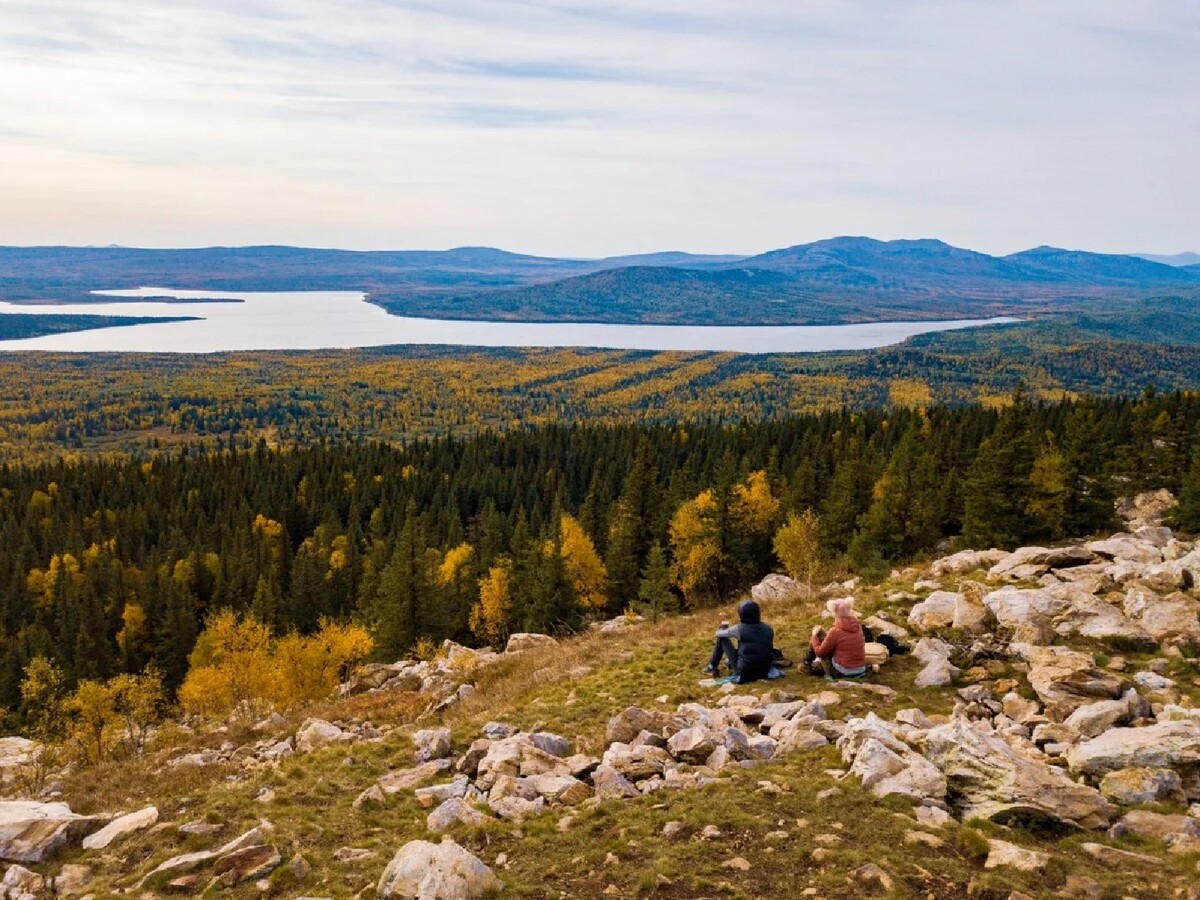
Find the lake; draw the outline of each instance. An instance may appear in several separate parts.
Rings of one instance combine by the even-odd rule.
[[[773,353],[862,350],[895,344],[917,334],[1013,322],[1010,318],[817,326],[694,326],[494,322],[397,317],[370,303],[361,292],[232,293],[147,287],[128,291],[97,291],[113,302],[35,306],[0,302],[0,313],[119,315],[123,316],[197,316],[200,320],[125,326],[0,342],[0,351],[204,353],[259,350],[311,350],[406,345],[455,345],[485,347],[586,347],[629,350]],[[136,301],[137,297],[171,297],[183,300],[241,300],[245,302],[207,302],[179,303]]]

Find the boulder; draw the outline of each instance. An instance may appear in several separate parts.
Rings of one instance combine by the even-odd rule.
[[[688,722],[681,717],[664,712],[647,710],[637,707],[629,707],[608,721],[606,732],[606,742],[631,743],[643,730],[668,737],[688,726]]]
[[[1082,547],[1051,548],[1032,546],[1018,549],[1000,559],[989,571],[990,576],[996,578],[1011,578],[1034,577],[1052,568],[1057,569],[1089,564],[1095,557],[1093,553]]]
[[[807,588],[793,579],[783,574],[773,573],[768,575],[758,584],[751,589],[751,596],[757,602],[763,605],[769,605],[781,602],[806,599],[810,593]]]
[[[53,879],[54,894],[59,897],[67,897],[80,895],[86,893],[92,880],[92,870],[87,866],[76,864],[68,864],[63,866],[58,876]]]
[[[677,732],[668,740],[667,749],[674,758],[680,761],[695,764],[702,764],[716,747],[716,743],[711,734],[705,729],[696,727],[690,727]]]
[[[1113,828],[1120,833],[1131,833],[1145,839],[1162,841],[1168,844],[1177,834],[1200,838],[1200,820],[1189,816],[1164,814],[1146,810],[1133,810],[1121,818]]]
[[[988,570],[1000,562],[1009,554],[1004,551],[995,549],[981,551],[971,550],[961,551],[935,561],[930,568],[931,575],[936,578],[952,575],[964,574],[979,570]]]
[[[1127,534],[1118,534],[1106,540],[1094,541],[1087,544],[1086,549],[1100,557],[1148,565],[1162,562],[1162,551],[1151,543]]]
[[[420,785],[424,782],[451,769],[451,764],[449,760],[442,759],[428,762],[403,770],[396,770],[383,775],[379,780],[378,785],[384,793],[389,795],[412,789]]]
[[[530,817],[540,815],[545,809],[545,799],[539,796],[532,800],[517,796],[507,796],[494,800],[489,798],[488,805],[498,817],[504,820],[519,823]]]
[[[548,774],[535,776],[528,779],[536,793],[549,803],[571,806],[581,803],[593,795],[592,789],[582,781],[570,775],[556,775]]]
[[[280,865],[281,857],[276,847],[272,845],[256,845],[239,849],[221,856],[214,862],[213,873],[223,883],[231,886],[239,884],[245,881],[263,878]]]
[[[611,766],[601,765],[591,775],[592,783],[597,797],[603,800],[633,798],[639,796],[639,791],[627,778]]]
[[[75,843],[104,824],[104,820],[97,817],[76,815],[63,803],[41,803],[33,801],[1,801],[0,806],[0,859],[13,862],[40,863],[50,858],[59,848]]]
[[[635,747],[615,742],[607,748],[602,759],[602,766],[609,766],[631,780],[636,781],[662,774],[667,767],[674,763],[668,751],[662,748],[646,745]]]
[[[1056,721],[1062,721],[1077,709],[1099,700],[1120,698],[1128,686],[1127,682],[1111,671],[1099,669],[1091,655],[1056,646],[1042,647],[1025,644],[1013,644],[1011,650],[1031,664],[1028,679],[1031,687],[1043,703],[1046,715]]]
[[[1046,589],[1020,589],[1010,586],[987,594],[983,599],[983,603],[1001,627],[1012,629],[1018,640],[1041,644],[1047,642],[1053,633],[1054,620],[1069,609],[1069,601]]]
[[[347,732],[327,721],[310,717],[304,721],[296,734],[295,745],[298,753],[307,753],[334,744],[351,742],[357,739],[353,733]]]
[[[26,738],[18,736],[0,737],[0,770],[23,766],[31,762],[40,751],[40,745]]]
[[[449,799],[465,797],[470,783],[468,777],[464,775],[459,775],[451,782],[415,789],[414,795],[422,807],[428,809]]]
[[[1096,597],[1079,584],[1061,583],[1046,589],[1066,603],[1064,610],[1053,622],[1055,632],[1063,636],[1076,635],[1096,639],[1118,639],[1150,648],[1155,644],[1154,638],[1140,625],[1126,618],[1121,609]]]
[[[383,872],[377,888],[377,897],[409,900],[473,900],[489,893],[499,892],[503,886],[489,867],[452,840],[444,839],[440,845],[422,841],[411,841],[399,850]]]
[[[992,839],[988,841],[989,852],[984,865],[984,869],[1010,868],[1023,872],[1034,873],[1043,872],[1051,860],[1048,854],[1022,848],[1014,844],[1001,840]]]
[[[422,729],[413,734],[412,739],[416,749],[416,761],[420,763],[446,758],[450,756],[451,748],[451,730],[445,727],[430,729]]]
[[[896,794],[917,800],[945,798],[946,780],[938,769],[918,753],[905,749],[901,753],[872,737],[865,740],[854,757],[849,773],[861,777],[863,788],[880,797]]]
[[[529,735],[529,741],[540,750],[555,757],[562,758],[568,757],[571,752],[571,744],[566,738],[547,732],[534,732]]]
[[[150,806],[139,811],[127,814],[115,819],[103,828],[85,837],[81,843],[84,850],[99,850],[107,848],[111,843],[137,831],[153,826],[158,820],[159,813],[156,807]]]
[[[1067,761],[1071,772],[1098,778],[1110,772],[1131,768],[1173,769],[1186,779],[1189,774],[1200,771],[1200,722],[1192,721],[1168,721],[1142,727],[1113,728],[1090,740],[1079,743],[1068,752]]]
[[[1185,799],[1180,779],[1177,773],[1169,769],[1155,769],[1138,767],[1117,770],[1105,774],[1100,782],[1100,791],[1107,799],[1119,805],[1128,806],[1159,802],[1182,803]]]
[[[954,622],[956,609],[961,598],[959,593],[938,590],[932,593],[924,600],[914,606],[908,615],[908,623],[922,632],[951,626]]]
[[[557,645],[557,640],[549,635],[533,633],[514,633],[509,637],[504,653],[517,653],[535,649],[545,648]]]
[[[1173,644],[1200,643],[1200,602],[1181,592],[1173,593],[1162,599],[1144,589],[1132,589],[1126,594],[1125,607],[1126,614],[1135,617],[1138,624],[1158,642]]]
[[[1127,723],[1132,717],[1130,701],[1124,699],[1118,700],[1102,700],[1078,708],[1065,719],[1064,724],[1074,728],[1083,739],[1093,738],[1118,725]]]
[[[1090,829],[1105,826],[1112,816],[1112,809],[1097,790],[1074,782],[1063,771],[1023,755],[983,724],[955,718],[948,724],[936,727],[926,733],[924,754],[945,776],[951,801],[965,819],[977,817],[1003,822],[1008,820],[1041,819]]]
[[[1171,492],[1165,489],[1143,492],[1129,498],[1120,498],[1114,505],[1117,516],[1132,529],[1149,526],[1151,527],[1160,525],[1169,510],[1177,504],[1177,499]]]
[[[41,894],[45,887],[45,878],[41,875],[19,865],[9,867],[0,883],[2,889],[0,896],[10,897],[16,900],[23,897],[35,897]]]
[[[937,657],[929,662],[914,680],[914,685],[919,688],[943,686],[949,685],[962,671],[951,664],[947,658]]]
[[[459,822],[473,827],[485,825],[492,821],[490,817],[476,809],[463,799],[456,797],[445,801],[427,816],[427,829],[434,832],[443,832]]]
[[[982,602],[982,592],[978,584],[971,582],[964,586],[963,590],[957,594],[953,620],[951,624],[953,628],[977,635],[989,632],[995,620],[991,612]]]

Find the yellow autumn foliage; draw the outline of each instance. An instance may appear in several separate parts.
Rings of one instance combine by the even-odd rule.
[[[470,618],[470,628],[477,636],[494,644],[498,644],[507,637],[512,601],[510,594],[510,572],[507,563],[492,567],[480,583],[479,600],[472,610]]]
[[[348,667],[369,655],[374,643],[365,628],[323,620],[318,632],[310,636],[291,634],[275,640],[268,627],[251,617],[240,617],[230,611],[222,611],[210,619],[191,655],[189,672],[179,692],[179,703],[186,712],[211,717],[233,714],[253,715],[268,709],[281,710],[330,696]]]

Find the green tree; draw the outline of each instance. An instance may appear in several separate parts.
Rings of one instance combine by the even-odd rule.
[[[639,587],[639,600],[634,609],[654,622],[658,622],[659,615],[678,611],[678,599],[671,586],[671,575],[665,552],[661,544],[656,541],[650,549]]]

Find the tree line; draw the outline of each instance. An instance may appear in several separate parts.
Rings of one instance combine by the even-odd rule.
[[[221,610],[249,616],[281,641],[352,621],[367,628],[377,656],[391,660],[429,641],[501,642],[513,631],[567,632],[631,608],[658,612],[731,598],[784,561],[793,572],[803,567],[805,545],[871,576],[953,539],[980,548],[1051,540],[1112,529],[1114,498],[1161,486],[1179,493],[1178,523],[1200,531],[1200,394],[1150,392],[1135,398],[1082,397],[1049,404],[1018,395],[1002,409],[979,405],[833,412],[733,424],[699,421],[666,424],[553,424],[511,431],[415,440],[403,447],[373,442],[324,443],[287,449],[198,447],[143,460],[75,460],[0,467],[0,704],[17,710],[26,669],[35,658],[51,662],[66,688],[154,669],[171,695],[185,682],[199,635]]]

